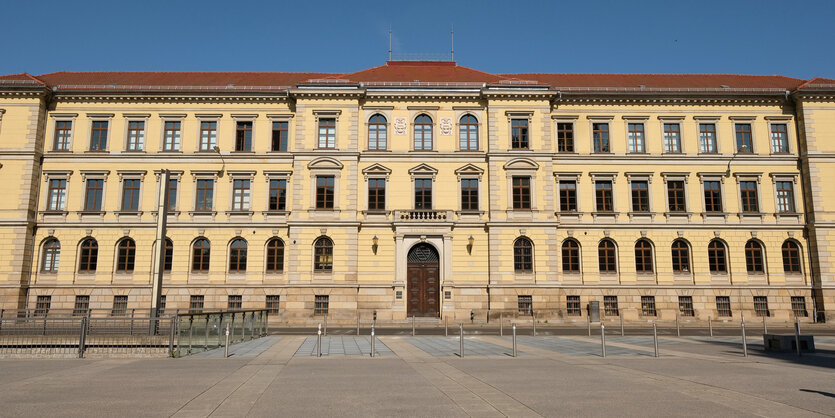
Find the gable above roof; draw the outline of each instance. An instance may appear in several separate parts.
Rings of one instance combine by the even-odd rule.
[[[341,78],[356,82],[371,83],[397,82],[406,83],[419,82],[442,83],[496,83],[507,78],[457,65],[454,61],[388,61],[386,64],[357,72],[338,76]]]

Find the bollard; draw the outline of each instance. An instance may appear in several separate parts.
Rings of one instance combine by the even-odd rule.
[[[463,328],[463,324],[462,322],[459,326],[459,337],[460,347],[459,354],[460,358],[464,358],[464,349]]]
[[[606,357],[605,335],[605,326],[601,321],[601,341],[602,357]]]
[[[415,336],[415,315],[413,315],[412,318],[412,336]]]
[[[445,336],[448,336],[448,316],[444,316],[444,322],[445,332]]]
[[[744,357],[748,357],[747,348],[747,340],[745,331],[744,316],[741,322],[741,331],[743,347],[743,353]]]
[[[205,326],[204,346],[204,351],[209,349],[208,348],[209,332],[210,331],[209,324],[209,317],[207,314],[204,328]]]
[[[372,323],[371,330],[371,355],[372,359],[375,355],[375,327],[374,323]]]
[[[591,319],[590,315],[588,316],[587,316],[588,334],[589,338],[591,335]]]
[[[536,336],[536,322],[535,315],[532,315],[532,324],[533,324],[532,328],[532,332],[533,336]]]
[[[360,334],[360,315],[358,311],[357,314],[357,320],[356,335],[359,336]]]
[[[228,322],[227,321],[225,332],[225,343],[224,348],[225,346],[224,354],[224,358],[228,358],[229,339],[230,333],[230,326]]]
[[[799,322],[797,317],[796,315],[795,328],[795,335],[796,351],[798,356],[801,356],[801,348],[799,342],[799,337],[800,333],[799,326]]]
[[[500,312],[500,336],[503,336],[503,313]]]
[[[658,345],[657,331],[657,327],[655,323],[653,323],[653,331],[654,351],[654,356],[657,357],[659,356]]]
[[[677,337],[681,337],[680,330],[679,315],[677,311],[676,318],[676,323]]]
[[[324,319],[324,328],[323,335],[326,336],[327,336],[327,316],[325,316]]]
[[[713,336],[713,334],[712,321],[710,315],[708,318],[709,334],[710,338],[714,337]]]
[[[193,328],[194,323],[193,318],[194,320],[193,315],[189,315],[189,337],[188,350],[188,354],[191,354],[192,350],[193,336],[194,326]]]
[[[129,333],[131,335],[133,334],[134,322],[135,313],[135,309],[132,309],[131,312],[131,317]],[[153,312],[150,312],[152,313],[148,316],[153,316]]]
[[[321,357],[321,346],[322,328],[322,324],[320,323],[318,324],[317,337],[317,357]]]
[[[763,335],[768,334],[767,323],[767,317],[765,316],[763,316]]]
[[[512,354],[513,357],[517,357],[517,352],[516,331],[516,325],[514,322],[512,325],[512,345],[513,349]]]
[[[623,338],[624,334],[624,325],[622,312],[619,312],[620,323],[621,335]]]

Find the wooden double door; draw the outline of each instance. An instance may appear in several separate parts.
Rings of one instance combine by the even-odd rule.
[[[437,251],[431,246],[427,244],[418,244],[409,251],[407,269],[407,316],[428,317],[438,317],[440,313],[439,259]]]

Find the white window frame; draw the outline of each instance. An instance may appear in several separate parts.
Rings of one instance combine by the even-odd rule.
[[[146,172],[145,170],[118,170],[117,174],[119,178],[120,189],[119,198],[119,208],[118,212],[124,214],[142,214],[142,203],[145,186],[144,179]],[[139,193],[136,210],[127,210],[123,207],[124,199],[124,184],[125,180],[139,180],[140,184]]]
[[[258,143],[256,140],[257,120],[258,114],[231,114],[230,116],[233,120],[234,131],[233,144],[231,152],[242,153],[252,153],[257,152],[256,146]],[[251,134],[252,138],[249,150],[243,150],[239,151],[235,149],[235,144],[237,133],[237,125],[242,122],[250,122],[252,126]],[[288,127],[288,143],[289,141],[289,125]]]
[[[314,149],[319,150],[319,149],[331,151],[335,151],[339,150],[339,125],[340,127],[339,117],[341,114],[341,110],[313,110],[314,120],[314,136],[315,140]],[[334,148],[322,147],[320,143],[319,130],[319,123],[320,119],[334,119]]]
[[[571,215],[579,215],[583,213],[581,205],[582,205],[580,181],[582,174],[581,172],[554,172],[555,182],[555,191],[556,189],[555,204],[556,208],[560,216]],[[568,211],[561,207],[560,186],[560,181],[572,181],[575,183],[576,201],[577,211]]]
[[[630,115],[628,116],[622,116],[624,123],[624,129],[626,141],[626,149],[628,154],[648,154],[647,133],[647,123],[650,117],[646,116],[634,116]],[[643,146],[640,150],[636,147],[634,151],[630,144],[630,139],[629,124],[638,124],[642,125],[642,135],[641,142]],[[610,132],[610,143],[611,141],[611,130]]]
[[[589,133],[590,147],[590,154],[614,154],[614,144],[612,130],[614,116],[591,115],[587,116]],[[594,130],[593,125],[598,123],[604,123],[608,125],[608,134],[609,152],[600,151],[600,152],[595,151],[594,140]]]
[[[484,194],[482,190],[482,179],[484,170],[472,164],[468,164],[456,170],[455,171],[458,185],[457,190],[458,210],[461,212],[476,212],[471,209],[463,210],[463,202],[461,198],[462,194],[463,180],[476,180],[478,185],[477,197],[478,201],[478,212],[483,214],[483,202],[482,198]]]
[[[732,121],[733,145],[734,154],[756,154],[757,152],[755,129],[757,125],[755,116],[732,116],[728,118]],[[751,149],[747,152],[742,152],[737,148],[736,129],[736,125],[748,124],[751,129]],[[770,142],[770,132],[769,134],[769,144]]]
[[[194,192],[191,201],[191,209],[190,214],[193,216],[208,213],[212,215],[213,219],[216,214],[218,198],[217,193],[217,186],[218,172],[213,170],[191,170],[190,172],[193,182],[193,188]],[[204,210],[197,211],[196,207],[197,193],[197,184],[198,180],[212,180],[212,192],[213,196],[211,209],[210,207],[208,211]]]
[[[148,122],[151,114],[143,114],[123,113],[122,115],[124,120],[123,135],[124,140],[123,143],[123,152],[128,153],[141,153],[146,152],[148,139]],[[140,146],[136,149],[129,149],[130,138],[129,137],[129,126],[131,122],[141,122],[143,125],[142,129],[141,142]]]
[[[618,172],[590,172],[589,175],[591,178],[592,182],[594,209],[592,213],[595,220],[599,217],[604,217],[615,218],[619,215],[617,195],[617,182]],[[612,196],[613,210],[610,212],[601,212],[597,206],[596,195],[596,183],[599,181],[609,181],[612,185]]]
[[[110,172],[109,170],[82,170],[80,173],[82,177],[82,187],[80,211],[82,213],[91,213],[106,214],[106,202],[108,185],[107,178]],[[90,211],[85,209],[85,205],[87,194],[87,188],[86,186],[87,180],[95,180],[98,179],[102,180],[102,199],[100,211]]]
[[[553,140],[554,152],[558,154],[578,154],[578,147],[577,124],[578,116],[576,115],[559,115],[551,115],[552,122]],[[571,124],[572,130],[573,151],[559,151],[558,134],[558,124],[565,123]]]
[[[263,172],[265,179],[265,199],[263,211],[271,213],[290,212],[291,202],[291,187],[290,178],[292,175],[292,171],[278,170],[269,170]],[[272,180],[283,180],[286,182],[285,193],[286,193],[285,200],[285,208],[282,210],[269,210],[269,200],[270,184]]]
[[[692,207],[689,194],[690,193],[689,184],[690,172],[662,172],[661,175],[663,180],[664,186],[665,216],[669,219],[672,217],[681,216],[686,216],[688,221],[691,219],[692,213]],[[669,202],[669,195],[668,182],[671,181],[683,181],[684,185],[685,203],[685,212],[671,212]]]
[[[112,144],[113,118],[115,115],[111,113],[88,113],[86,114],[88,121],[88,135],[86,147],[86,152],[95,153],[108,153],[112,148]],[[105,149],[99,150],[92,150],[91,146],[92,144],[92,128],[94,122],[107,122],[107,129],[105,141],[106,145]]]
[[[368,107],[364,108],[364,137],[365,145],[359,148],[372,152],[385,151],[390,149],[391,142],[393,131],[392,132],[391,111],[393,110],[393,106],[376,106],[374,107]],[[370,118],[378,114],[382,116],[386,119],[386,144],[385,148],[370,148]]]
[[[170,153],[175,153],[177,152],[182,153],[183,142],[184,138],[184,129],[185,125],[184,120],[187,116],[184,114],[160,114],[160,141],[159,152]],[[165,125],[170,122],[180,122],[179,139],[177,147],[167,150],[165,146],[166,141],[165,132]]]
[[[507,119],[508,148],[507,152],[530,152],[536,149],[534,142],[535,136],[533,126],[533,119],[534,111],[509,111],[504,112]],[[528,148],[513,149],[512,145],[512,132],[513,128],[512,123],[513,120],[527,120],[528,126]]]
[[[235,214],[252,214],[252,204],[254,177],[257,171],[251,170],[227,170],[229,181],[229,196],[228,200],[229,204],[229,209],[228,214],[234,215]],[[235,208],[234,183],[235,180],[244,180],[249,181],[248,193],[249,191],[248,199],[248,203],[246,207],[243,207],[244,200],[242,195],[242,206],[239,210]]]
[[[181,202],[182,176],[184,171],[180,170],[169,170],[169,180],[175,180],[177,183],[177,189],[175,193],[175,206],[173,209],[169,208],[168,211],[169,214],[179,214],[179,209]],[[156,185],[155,196],[155,208],[159,206],[161,196],[159,193],[159,183],[161,180],[161,170],[155,170],[154,172]],[[166,190],[167,192],[167,185]]]
[[[51,152],[72,152],[75,142],[74,137],[76,133],[77,124],[76,122],[78,114],[76,113],[51,113],[49,122],[50,136],[50,147]],[[56,149],[55,146],[57,122],[71,122],[70,138],[66,149]],[[2,116],[2,112],[0,112],[0,119]]]
[[[269,153],[285,153],[293,151],[293,127],[292,120],[294,116],[293,114],[267,114],[266,117],[268,118],[269,126],[268,144],[267,148]],[[283,122],[287,123],[287,150],[284,151],[272,150],[272,140],[273,124],[279,122]]]
[[[703,218],[712,217],[723,217],[726,221],[729,213],[727,205],[725,185],[725,173],[713,172],[700,172],[696,174],[699,178],[700,186],[700,197],[702,205],[701,214]],[[706,181],[718,181],[720,184],[720,192],[721,196],[722,212],[706,212],[706,205],[704,183]]]
[[[388,214],[390,205],[389,193],[390,175],[392,170],[380,164],[374,164],[362,170],[363,177],[365,185],[363,194],[364,202],[360,207],[364,207],[367,215],[371,211],[368,206],[368,186],[369,188],[368,179],[385,179],[385,206],[384,211]],[[380,210],[374,210],[375,213]],[[376,115],[377,112],[371,113]]]
[[[685,143],[683,139],[683,123],[686,117],[682,116],[658,116],[660,132],[662,141],[662,154],[679,155],[686,154]],[[674,124],[679,126],[678,134],[678,141],[679,151],[671,151],[667,149],[667,140],[665,136],[665,124]]]
[[[215,137],[215,146],[219,147],[221,135],[221,126],[220,119],[222,118],[222,114],[196,114],[197,121],[196,150],[198,152],[215,152],[210,141],[208,149],[202,149],[202,123],[207,122],[216,122]],[[182,145],[182,132],[181,134],[181,147]]]
[[[66,213],[67,211],[70,183],[70,178],[73,172],[72,170],[44,170],[43,173],[45,185],[44,190],[44,197],[42,201],[45,202],[45,206],[41,212],[58,213]],[[50,184],[52,180],[64,180],[66,185],[64,191],[63,204],[60,209],[52,210],[48,208],[51,201],[50,192]]]
[[[694,116],[695,123],[698,155],[721,155],[721,140],[719,132],[719,123],[721,118],[718,116]],[[701,133],[699,125],[703,124],[710,124],[714,125],[714,140],[716,147],[716,152],[711,152],[707,151],[703,152]]]
[[[653,173],[647,172],[626,172],[625,174],[627,178],[628,189],[629,211],[628,213],[631,219],[637,216],[649,216],[650,218],[655,215],[652,205],[653,199],[652,187]],[[647,182],[648,204],[648,211],[644,212],[635,212],[633,202],[632,191],[631,186],[634,181],[643,181]]]
[[[761,219],[764,213],[763,208],[761,185],[762,173],[737,172],[732,175],[734,175],[737,187],[738,214],[740,218],[747,217],[755,217]],[[752,181],[756,183],[757,203],[758,212],[743,212],[741,193],[741,181]]]
[[[793,155],[797,153],[793,144],[794,139],[793,136],[793,119],[789,116],[765,116],[767,123],[769,146],[770,154],[775,155]],[[786,130],[787,152],[775,152],[773,148],[772,139],[772,129],[773,125],[786,125]]]

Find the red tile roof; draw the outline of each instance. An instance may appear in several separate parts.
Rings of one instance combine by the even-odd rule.
[[[809,89],[831,89],[835,88],[835,79],[824,78],[816,77],[800,85],[799,88],[804,90]]]
[[[123,87],[128,86],[137,88],[148,87],[162,88],[166,87],[209,88],[207,87],[225,88],[270,87],[289,87],[312,78],[322,78],[332,75],[328,73],[293,73],[271,72],[67,72],[64,71],[40,75],[37,77],[52,86],[57,86],[62,89],[80,89],[92,86],[109,87]]]
[[[764,76],[756,75],[695,74],[553,74],[530,73],[526,74],[503,74],[502,76],[535,81],[557,88],[563,87],[612,88],[638,88],[642,86],[646,88],[669,89],[681,88],[698,89],[718,89],[722,88],[745,89],[793,89],[799,86],[805,80],[775,75]]]
[[[15,74],[5,75],[0,75],[0,83],[4,82],[11,83],[19,82],[24,82],[30,84],[34,83],[43,85],[44,83],[36,78],[27,73],[19,73]]]
[[[357,82],[371,83],[380,82],[417,82],[440,83],[496,83],[506,78],[501,76],[487,73],[458,65],[454,62],[391,61],[383,65],[349,74],[342,74],[337,77]]]

